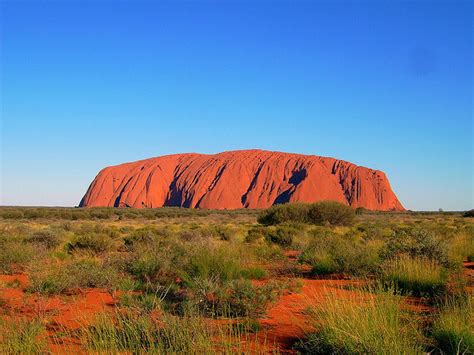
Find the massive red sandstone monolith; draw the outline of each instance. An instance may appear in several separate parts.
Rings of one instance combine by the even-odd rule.
[[[110,206],[121,207],[152,208],[168,206],[214,209],[264,208],[279,203],[298,201],[305,202],[312,202],[324,200],[335,200],[354,207],[362,207],[372,210],[390,210],[403,211],[403,207],[392,190],[384,173],[333,158],[257,150],[227,151],[213,156],[193,153],[163,156],[105,168],[101,170],[92,183],[80,203],[81,207]]]

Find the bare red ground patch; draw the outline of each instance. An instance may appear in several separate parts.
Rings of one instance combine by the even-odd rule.
[[[322,280],[304,279],[302,288],[300,293],[292,293],[282,296],[275,306],[269,310],[266,317],[261,320],[261,324],[265,330],[266,341],[271,344],[272,343],[280,345],[282,351],[289,353],[293,353],[291,348],[295,342],[304,338],[305,334],[313,329],[311,324],[309,324],[305,311],[308,307],[324,301],[324,297],[330,292],[335,292],[342,297],[348,297],[352,291],[343,288],[343,287],[357,284],[359,282],[344,280]]]

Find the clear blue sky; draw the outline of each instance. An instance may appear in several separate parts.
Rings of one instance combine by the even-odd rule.
[[[386,172],[396,193],[407,208],[421,210],[457,210],[473,208],[473,7],[471,1],[256,1],[123,2],[101,1],[1,1],[1,97],[2,101],[1,170],[2,185],[0,205],[77,205],[96,173],[104,166],[166,154],[184,152],[214,153],[226,150],[256,148],[336,157]]]

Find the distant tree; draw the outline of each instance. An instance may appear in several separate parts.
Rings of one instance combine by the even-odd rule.
[[[470,209],[472,210],[469,210],[465,212],[464,211],[463,217],[474,217],[474,209]]]

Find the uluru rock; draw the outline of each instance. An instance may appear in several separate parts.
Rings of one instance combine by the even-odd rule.
[[[404,208],[392,190],[388,180],[383,172],[355,165],[351,163],[333,158],[257,150],[242,150],[225,152],[213,155],[190,153],[163,156],[104,168],[94,179],[80,203],[80,207],[93,207],[102,206],[117,207],[154,208],[168,206],[215,209],[264,208],[280,203],[299,201],[304,202],[314,202],[324,200],[335,200],[354,207],[362,207],[372,210],[389,210],[402,211]]]

